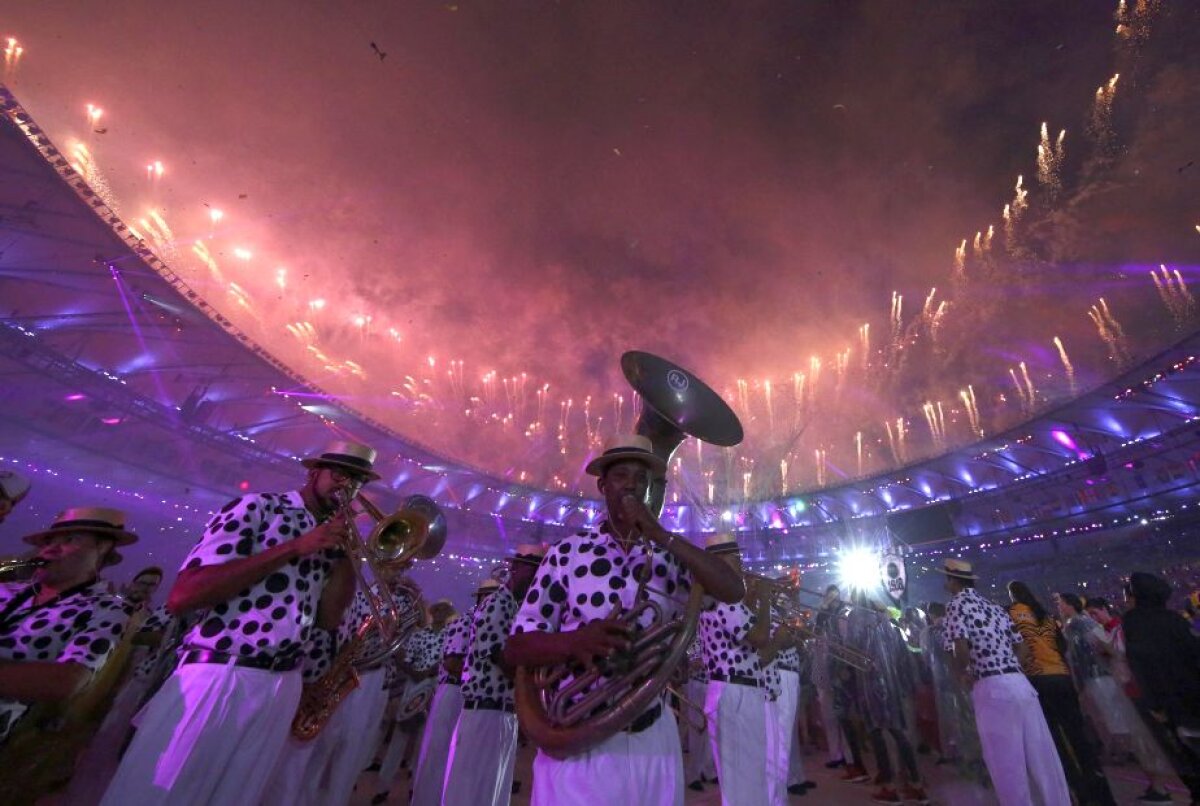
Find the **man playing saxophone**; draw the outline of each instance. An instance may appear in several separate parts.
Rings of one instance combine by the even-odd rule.
[[[208,803],[259,803],[285,741],[302,691],[298,659],[315,626],[334,631],[354,592],[354,571],[341,548],[349,530],[343,502],[354,497],[364,483],[379,478],[372,468],[376,451],[359,443],[337,442],[302,462],[309,470],[302,489],[280,494],[250,494],[230,502],[212,518],[198,544],[191,550],[170,593],[167,604],[175,615],[207,611],[187,634],[181,648],[179,666],[143,710],[140,727],[103,801],[111,806]]]
[[[629,647],[629,628],[609,618],[615,607],[633,608],[643,568],[650,573],[655,588],[642,588],[670,620],[682,610],[678,596],[686,597],[694,580],[719,602],[737,602],[745,594],[741,578],[725,563],[665,529],[647,507],[651,479],[665,474],[666,464],[646,437],[630,435],[616,438],[585,470],[597,478],[608,516],[596,526],[564,539],[548,552],[520,609],[504,652],[504,662],[511,667],[541,667],[572,663],[586,668]],[[635,717],[624,730],[575,755],[559,760],[540,750],[534,762],[532,804],[564,806],[602,802],[634,806],[638,804],[683,804],[684,782],[679,735],[670,711],[660,700]]]

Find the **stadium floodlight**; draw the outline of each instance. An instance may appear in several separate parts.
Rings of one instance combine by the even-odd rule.
[[[843,553],[838,562],[838,570],[839,586],[852,591],[857,590],[870,590],[880,585],[880,578],[879,559],[875,551],[864,548],[852,548]]]

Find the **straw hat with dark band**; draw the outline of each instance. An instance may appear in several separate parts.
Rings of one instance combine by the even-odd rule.
[[[319,454],[303,459],[302,464],[306,467],[336,467],[353,471],[371,481],[379,479],[380,475],[372,469],[377,453],[373,448],[363,444],[345,441],[337,441],[330,444]]]
[[[739,553],[740,549],[739,545],[731,534],[724,533],[709,536],[706,540],[705,547],[706,552],[716,554]]]
[[[638,435],[618,435],[611,440],[603,453],[590,461],[585,468],[586,473],[595,476],[602,476],[606,468],[613,463],[630,460],[638,461],[647,465],[653,473],[660,476],[665,474],[667,466],[662,458],[654,454],[652,444],[648,438]]]
[[[24,542],[39,547],[51,537],[68,532],[86,532],[114,541],[115,546],[129,545],[138,541],[137,535],[125,529],[126,516],[124,512],[116,509],[97,507],[79,507],[66,510],[59,514],[49,529],[27,535],[23,538]]]
[[[951,558],[945,560],[942,568],[935,568],[934,570],[947,576],[967,580],[977,580],[978,577],[973,572],[971,563],[967,561]]]
[[[521,544],[516,547],[514,555],[510,558],[513,562],[526,564],[535,566],[539,566],[547,551],[547,547],[543,544]]]

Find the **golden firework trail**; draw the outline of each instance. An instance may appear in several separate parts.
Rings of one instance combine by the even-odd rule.
[[[1102,84],[1096,91],[1092,107],[1088,128],[1089,133],[1094,137],[1101,148],[1107,148],[1114,138],[1114,132],[1112,126],[1112,110],[1119,78],[1119,74],[1115,74],[1106,84]]]
[[[1073,396],[1077,394],[1077,387],[1074,367],[1071,363],[1062,341],[1058,336],[1054,336],[1053,341],[1065,371],[1069,386],[1070,391]]]
[[[1097,304],[1091,307],[1087,313],[1097,328],[1098,334],[1108,349],[1110,359],[1122,367],[1130,360],[1130,355],[1127,338],[1120,324],[1112,314],[1105,300],[1101,297]]]
[[[1172,317],[1176,326],[1181,327],[1187,323],[1196,313],[1196,302],[1184,282],[1181,274],[1177,270],[1170,272],[1165,265],[1161,265],[1162,278],[1153,269],[1150,273],[1158,293],[1165,306]]]
[[[780,495],[786,495],[788,491],[787,477],[788,471],[788,463],[786,459],[780,459],[780,472],[781,474]]]
[[[818,448],[814,452],[816,470],[817,486],[822,487],[826,485],[826,451],[822,449]]]
[[[9,37],[6,41],[6,45],[4,53],[5,76],[10,79],[15,77],[16,71],[24,51],[24,49],[16,38]]]
[[[1064,143],[1066,130],[1061,130],[1056,141],[1051,141],[1047,123],[1043,122],[1041,128],[1041,140],[1037,148],[1038,181],[1047,191],[1050,196],[1054,197],[1062,189],[1060,172],[1064,157]]]
[[[944,443],[945,436],[944,431],[944,422],[939,421],[939,405],[928,401],[922,405],[922,410],[928,426],[933,444],[937,447],[941,447]]]
[[[859,340],[861,348],[862,358],[862,366],[865,371],[870,365],[870,327],[869,323],[865,323],[859,327]],[[1196,228],[1200,231],[1200,225]]]
[[[955,274],[959,277],[965,275],[965,266],[966,258],[967,240],[963,239],[959,246],[955,250]]]
[[[1026,398],[1026,391],[1021,381],[1013,368],[1009,368],[1008,371],[1017,395],[1021,411],[1024,413],[1029,410],[1029,402]]]
[[[1036,390],[1032,381],[1025,362],[1020,362],[1019,366],[1026,389],[1029,406],[1031,411],[1035,408],[1037,399]]]
[[[763,383],[764,394],[768,416],[768,423],[769,429],[773,431],[774,427],[774,414],[772,394],[772,385],[770,379],[766,379]]]
[[[737,379],[737,390],[739,403],[742,410],[749,416],[749,388],[746,379]]]
[[[810,358],[809,367],[809,398],[810,406],[815,404],[815,399],[817,390],[817,386],[822,366],[822,361],[820,357],[815,355]]]
[[[963,404],[968,417],[969,424],[972,431],[978,438],[982,439],[984,435],[982,427],[973,386],[969,385],[964,389],[960,390],[959,397]]]
[[[858,430],[855,435],[855,441],[857,461],[857,474],[860,478],[863,474],[863,445],[862,432]]]
[[[798,425],[803,415],[804,403],[807,377],[805,373],[799,372],[793,373],[793,389],[795,408],[795,425]]]

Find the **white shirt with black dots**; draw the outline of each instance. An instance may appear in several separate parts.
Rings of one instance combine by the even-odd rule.
[[[0,584],[0,662],[36,662],[77,663],[92,672],[98,671],[108,659],[118,644],[130,617],[129,607],[121,597],[109,594],[107,582],[97,581],[72,589],[40,606],[35,606],[36,587],[33,583]],[[24,702],[0,699],[0,742],[4,741],[29,706]]]
[[[999,674],[1020,673],[1021,668],[1013,650],[1013,646],[1024,639],[1005,609],[983,597],[973,588],[965,588],[949,600],[943,622],[943,648],[952,654],[955,639],[966,639],[969,644],[969,671],[977,679]]]
[[[502,587],[492,594],[476,609],[473,619],[472,638],[465,666],[469,671],[463,686],[464,703],[486,703],[499,709],[508,709],[514,706],[513,682],[494,659],[497,652],[502,652],[519,606],[508,588]]]
[[[404,644],[403,650],[408,663],[415,671],[423,673],[433,669],[441,663],[443,644],[446,633],[446,628],[436,631],[431,627],[424,627],[415,631]]]
[[[710,679],[748,678],[764,688],[767,682],[758,652],[745,640],[758,621],[755,615],[743,602],[729,603],[710,601],[708,607],[702,612],[698,629],[705,662]]]
[[[294,558],[272,573],[215,606],[187,633],[183,643],[185,650],[202,649],[262,660],[301,654],[313,628],[319,599],[332,567],[334,554],[327,550],[316,554]],[[279,494],[264,493],[244,496],[227,503],[207,526],[202,537],[183,562],[182,570],[215,565],[254,555],[306,533],[318,524],[296,491]]]
[[[452,678],[444,666],[444,661],[448,656],[456,655],[465,658],[470,648],[472,633],[472,614],[468,613],[458,617],[448,624],[445,634],[442,659],[443,665],[439,667],[438,676],[438,684],[460,685],[466,680],[466,668],[464,663],[462,680]]]

